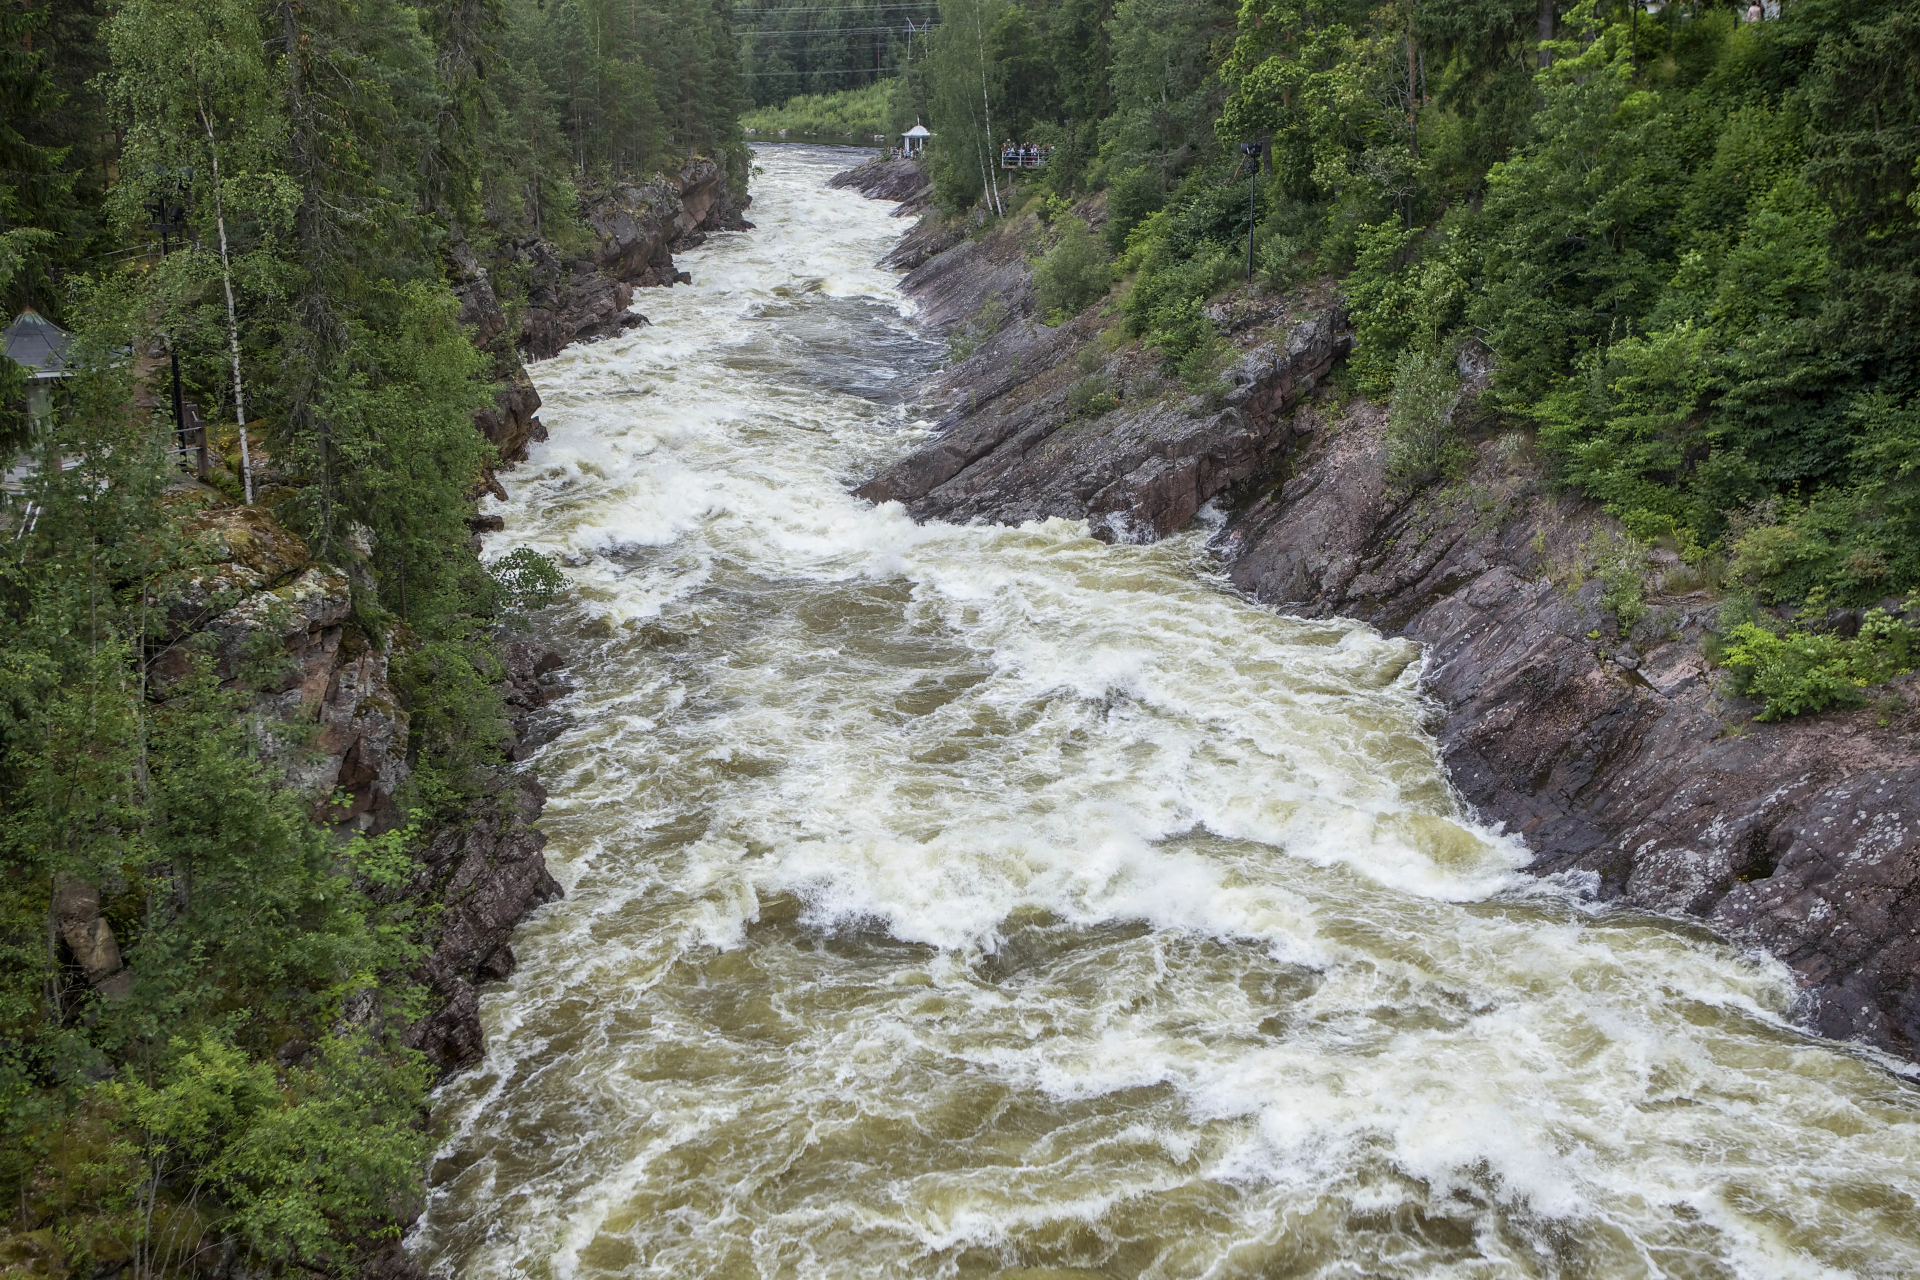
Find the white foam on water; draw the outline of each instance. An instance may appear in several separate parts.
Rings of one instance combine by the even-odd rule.
[[[859,503],[846,491],[927,432],[899,397],[940,353],[915,337],[894,276],[873,266],[903,228],[885,206],[823,188],[844,154],[762,148],[752,234],[718,236],[683,260],[696,284],[639,295],[654,325],[535,366],[552,438],[512,474],[492,555],[526,545],[560,557],[575,588],[551,626],[573,660],[572,726],[541,754],[552,867],[570,892],[516,935],[521,971],[484,997],[488,1059],[441,1092],[442,1152],[414,1255],[442,1276],[1899,1276],[1920,1274],[1920,1096],[1868,1057],[1805,1039],[1783,1021],[1794,992],[1784,970],[1685,929],[1597,910],[1521,872],[1526,850],[1462,811],[1424,731],[1417,647],[1349,623],[1288,620],[1239,600],[1213,578],[1197,530],[1151,546],[1107,546],[1063,520],[1014,529],[914,524],[898,506]]]

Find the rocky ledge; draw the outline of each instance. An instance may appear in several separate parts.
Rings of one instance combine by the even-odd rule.
[[[1388,482],[1382,405],[1332,399],[1321,383],[1349,346],[1339,300],[1326,281],[1286,297],[1237,294],[1207,312],[1236,354],[1219,386],[1188,396],[1094,311],[1054,329],[1037,322],[1023,247],[1035,230],[1027,218],[929,253],[902,282],[931,326],[959,336],[970,353],[933,378],[926,395],[940,419],[929,443],[856,490],[874,501],[900,500],[918,518],[1015,521],[1055,515],[1089,519],[1097,536],[1150,540],[1180,527],[1209,500],[1229,511],[1216,547],[1233,582],[1254,599],[1296,615],[1353,617],[1423,643],[1440,747],[1456,788],[1482,817],[1520,835],[1534,853],[1533,872],[1577,874],[1601,900],[1703,922],[1734,943],[1764,949],[1789,965],[1804,993],[1797,1012],[1808,1029],[1920,1059],[1920,676],[1882,687],[1873,707],[1764,725],[1726,687],[1702,651],[1717,603],[1676,556],[1657,551],[1632,567],[1644,596],[1629,627],[1603,602],[1602,570],[1618,572],[1619,532],[1597,506],[1555,489],[1528,436],[1474,410],[1489,370],[1469,358],[1458,425],[1472,453],[1463,474],[1437,488],[1405,493]],[[951,232],[932,215],[914,233],[924,246]]]
[[[896,217],[919,212],[932,194],[931,179],[923,166],[916,160],[899,157],[877,156],[862,165],[834,176],[828,182],[829,188],[853,190],[868,198],[895,201],[902,206],[893,212]]]

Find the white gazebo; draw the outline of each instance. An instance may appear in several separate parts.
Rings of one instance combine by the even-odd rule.
[[[54,380],[68,376],[67,357],[72,341],[69,334],[31,309],[25,309],[0,334],[0,347],[7,357],[24,368],[29,376],[28,401],[29,422],[36,426],[51,413],[51,392]]]
[[[919,156],[924,152],[927,140],[933,135],[921,124],[917,122],[915,126],[901,135],[903,141],[902,154],[908,157]]]

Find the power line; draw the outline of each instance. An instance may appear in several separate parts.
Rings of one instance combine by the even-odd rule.
[[[850,67],[845,68],[814,70],[783,70],[743,72],[739,73],[741,78],[757,78],[765,76],[824,76],[869,73],[892,75],[893,69],[882,67]]]
[[[835,29],[796,29],[771,31],[763,30],[741,31],[735,33],[742,37],[765,35],[819,35],[905,33],[905,28],[892,26],[878,27],[847,28]],[[916,33],[934,30],[934,26],[913,28]]]
[[[733,10],[730,16],[734,17],[770,14],[831,12],[870,12],[912,9],[938,8],[938,0],[923,0],[925,2],[815,7],[771,7]]]

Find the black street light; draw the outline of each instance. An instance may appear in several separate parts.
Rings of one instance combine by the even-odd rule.
[[[192,179],[192,168],[171,172],[156,171],[155,199],[143,205],[150,218],[148,229],[161,235],[163,260],[174,246],[169,237],[184,244],[186,210],[182,202]],[[177,347],[169,334],[172,392],[172,409],[176,425],[176,440],[182,452],[189,447]]]
[[[1249,179],[1249,199],[1247,255],[1247,281],[1250,286],[1253,279],[1255,188],[1263,147],[1262,140],[1252,140],[1239,144],[1240,153],[1252,163]]]

